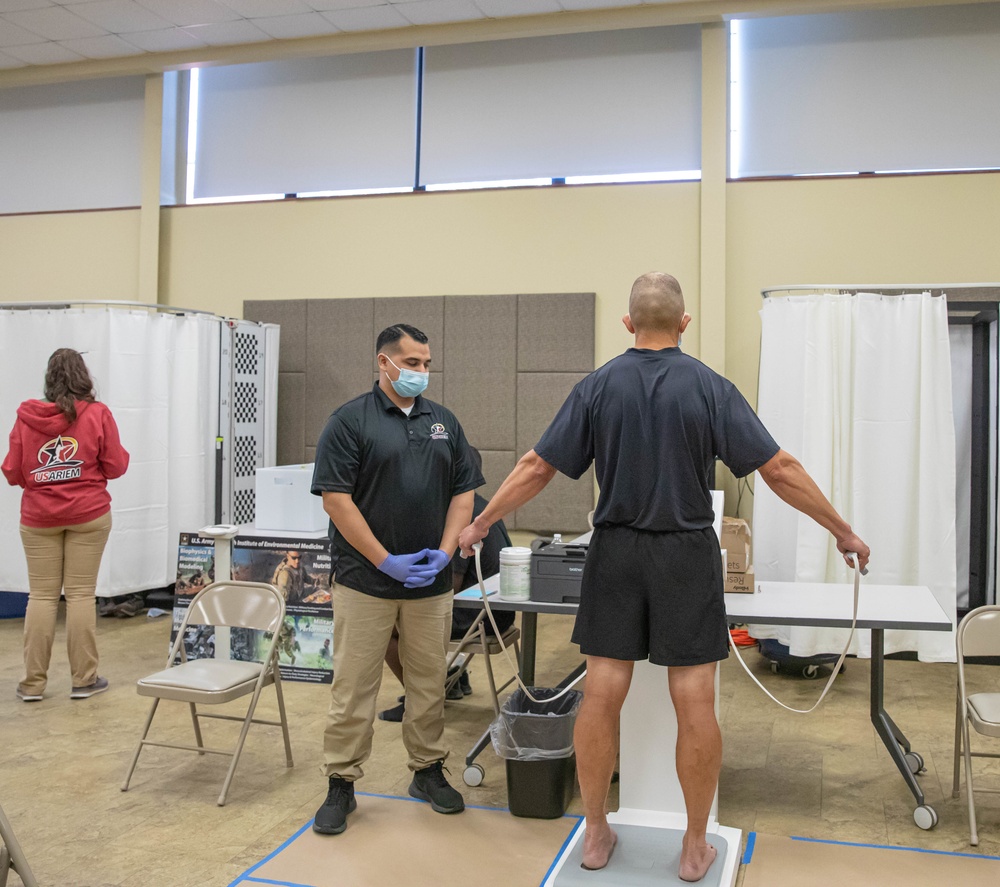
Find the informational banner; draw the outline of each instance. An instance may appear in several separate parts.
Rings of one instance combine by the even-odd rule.
[[[286,616],[277,641],[280,670],[283,679],[316,683],[332,682],[333,624],[330,589],[331,555],[329,539],[246,535],[232,539],[232,579],[240,581],[266,582],[278,588],[286,600]],[[193,533],[181,533],[180,538],[175,598],[173,639],[194,594],[215,579],[215,544],[213,539]],[[259,630],[233,628],[229,634],[229,658],[245,661],[261,661],[271,634]],[[187,629],[184,642],[187,658],[209,658],[215,655],[216,638],[214,626],[192,626]]]

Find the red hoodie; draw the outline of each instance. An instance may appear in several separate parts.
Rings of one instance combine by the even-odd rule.
[[[76,401],[77,419],[71,424],[56,404],[37,400],[27,400],[17,409],[17,420],[10,434],[9,452],[3,462],[2,471],[10,484],[24,488],[21,501],[21,523],[33,527],[53,527],[85,523],[100,517],[110,509],[111,498],[107,490],[107,480],[122,476],[129,465],[129,455],[120,442],[118,429],[109,408],[101,402]]]

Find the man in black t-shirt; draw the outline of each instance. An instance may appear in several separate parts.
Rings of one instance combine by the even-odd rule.
[[[714,681],[718,661],[729,655],[720,551],[714,528],[709,479],[717,456],[739,477],[757,470],[776,495],[832,532],[841,553],[856,552],[861,569],[868,563],[870,549],[842,519],[796,459],[778,447],[734,385],[679,349],[680,337],[690,321],[678,282],[668,274],[650,273],[635,280],[624,322],[636,345],[578,383],[534,449],[523,456],[481,515],[459,535],[462,553],[468,555],[493,522],[535,497],[559,470],[575,480],[594,462],[600,491],[582,585],[581,602],[573,637],[587,657],[587,683],[574,737],[586,823],[582,866],[591,870],[605,867],[618,840],[606,820],[605,807],[616,755],[618,719],[637,659],[669,667],[668,682],[678,724],[676,762],[688,816],[678,871],[681,880],[699,881],[712,865],[717,851],[706,842],[706,830],[721,764],[721,738],[714,710]]]
[[[445,653],[451,625],[452,593],[450,561],[456,549],[458,532],[471,519],[474,490],[484,482],[472,459],[461,425],[449,410],[420,396],[428,383],[431,358],[426,334],[407,324],[397,324],[381,332],[376,343],[379,379],[372,391],[345,403],[331,415],[318,441],[311,493],[321,496],[335,532],[331,532],[336,577],[331,592],[334,620],[331,702],[324,737],[324,771],[330,781],[327,799],[315,816],[313,830],[324,835],[344,832],[348,814],[356,808],[354,785],[370,752],[383,655],[394,627],[398,628],[408,703],[401,733],[414,776],[408,792],[441,813],[459,813],[465,808],[461,794],[448,784],[443,772]]]

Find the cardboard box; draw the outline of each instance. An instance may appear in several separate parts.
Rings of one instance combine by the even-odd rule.
[[[756,589],[754,568],[751,566],[744,572],[727,572],[725,590],[728,593],[755,593]]]
[[[258,468],[256,472],[255,525],[257,529],[277,531],[312,532],[325,530],[328,526],[329,519],[323,508],[321,497],[311,495],[310,490],[314,464]]]
[[[750,567],[750,544],[751,534],[749,526],[745,520],[728,517],[723,517],[721,547],[727,551],[727,568],[728,572],[743,573]]]

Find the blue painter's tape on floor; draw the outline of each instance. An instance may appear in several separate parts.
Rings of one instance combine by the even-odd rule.
[[[741,864],[745,865],[750,863],[752,859],[756,837],[756,832],[750,832],[747,837],[747,841],[745,851],[742,859]]]
[[[312,826],[313,820],[309,820],[306,824],[290,837],[271,853],[250,868],[231,883],[228,887],[236,887],[250,879],[251,874],[283,850]]]
[[[937,850],[923,848],[848,842],[810,838],[794,836],[790,836],[791,840],[804,842],[829,844],[865,848],[917,852],[938,855],[962,857],[990,860],[1000,860],[1000,857],[980,854]]]

